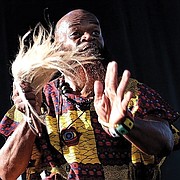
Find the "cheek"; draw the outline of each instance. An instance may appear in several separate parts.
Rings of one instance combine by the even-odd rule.
[[[76,50],[77,43],[76,40],[73,40],[68,38],[63,42],[65,43],[63,43],[65,48],[69,50]]]

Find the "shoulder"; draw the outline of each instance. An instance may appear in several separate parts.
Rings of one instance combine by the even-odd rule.
[[[164,99],[156,90],[143,83],[142,83],[135,79],[131,78],[127,86],[126,91],[131,91],[133,94],[133,96],[129,104],[130,107],[135,111],[132,113],[135,113],[142,117],[146,115],[151,115],[159,117],[167,120],[171,123],[172,123],[177,120],[180,116],[179,112],[175,111],[170,104],[166,101]]]

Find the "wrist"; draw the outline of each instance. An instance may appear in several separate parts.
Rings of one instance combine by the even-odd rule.
[[[109,134],[110,132],[111,136],[116,137],[120,137],[120,136],[128,134],[130,132],[134,125],[134,120],[128,116],[127,116],[123,122],[121,123],[115,124],[114,127],[110,127],[109,130]]]
[[[126,115],[123,121],[122,119],[121,122],[114,125],[113,125],[108,122],[106,122],[102,120],[99,117],[98,120],[104,130],[111,136],[116,137],[120,137],[120,136],[128,134],[134,126],[134,119],[133,114],[129,111],[127,111]]]

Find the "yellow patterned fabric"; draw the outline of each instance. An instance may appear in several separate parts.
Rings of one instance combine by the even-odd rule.
[[[132,146],[131,154],[132,158],[132,163],[134,164],[138,163],[142,163],[145,164],[143,165],[154,164],[154,156],[146,154],[142,152],[137,148],[133,145]]]
[[[49,134],[51,144],[59,151],[61,152],[63,151],[64,156],[66,159],[68,163],[79,162],[81,162],[85,164],[90,163],[94,164],[95,163],[100,163],[97,154],[96,144],[94,134],[94,132],[92,128],[90,117],[90,111],[88,110],[84,112],[80,111],[73,111],[69,110],[66,114],[65,112],[61,117],[60,115],[59,128],[60,132],[62,131],[61,130],[71,126],[72,123],[74,125],[73,126],[78,132],[82,134],[80,137],[79,142],[77,145],[72,146],[68,147],[69,146],[64,146],[63,150],[61,150],[57,124],[58,124],[56,119],[49,116],[46,119],[48,132]]]
[[[148,155],[142,152],[136,147],[132,144],[131,153],[131,157],[133,165],[134,164],[139,163],[143,163],[144,165],[153,164],[154,164],[155,161],[154,156],[150,155]],[[132,113],[134,117],[136,113],[136,112],[138,109],[138,98],[139,96],[137,84],[138,84],[138,81],[134,79],[130,79],[130,80],[126,89],[126,93],[127,91],[131,91],[133,94],[133,96],[130,101],[128,105],[128,106],[131,110],[131,114]]]
[[[180,148],[180,131],[173,125],[171,125],[173,136],[174,134],[174,150],[179,150]]]
[[[126,90],[127,91],[125,92],[130,91],[134,94],[133,95],[128,105],[128,106],[131,110],[131,112],[133,115],[133,117],[138,109],[138,86],[137,88],[138,81],[134,79],[130,79],[127,86]]]
[[[6,116],[13,120],[17,122],[20,122],[23,118],[23,114],[19,111],[16,109],[15,105],[11,107],[12,108],[8,110],[6,114]]]
[[[62,153],[62,151],[60,146],[59,131],[58,123],[57,118],[54,118],[48,115],[47,115],[45,119],[47,131],[48,132],[51,144],[61,153]]]
[[[82,103],[86,102],[87,99],[73,93],[67,93],[66,96],[61,95],[59,96],[60,91],[56,87],[55,81],[51,81],[44,89],[45,101],[50,108],[50,112],[45,118],[45,123],[46,125],[43,130],[42,138],[37,138],[33,150],[31,158],[31,163],[27,170],[27,179],[37,179],[42,171],[46,169],[53,175],[56,174],[61,174],[64,179],[85,179],[91,176],[92,178],[96,179],[107,180],[111,179],[116,180],[119,175],[122,179],[136,179],[138,172],[143,171],[142,174],[145,174],[154,179],[159,176],[160,168],[165,158],[160,161],[157,157],[145,154],[138,149],[124,138],[125,137],[114,138],[104,131],[100,124],[99,124],[97,115],[94,111],[93,101],[90,105],[89,109],[83,110],[78,110],[75,104],[70,102]],[[172,110],[161,98],[155,91],[134,79],[130,79],[126,91],[130,91],[134,94],[128,105],[128,108],[134,116],[142,119],[146,116],[156,117],[167,120],[171,124],[179,117],[178,113]],[[6,118],[0,123],[4,126],[0,127],[1,132],[5,132],[7,135],[11,133],[23,118],[23,115],[13,106],[6,114]],[[172,129],[174,136],[175,145],[179,148],[179,132],[172,124]],[[8,127],[13,126],[12,129]],[[71,100],[69,102],[67,98]]]

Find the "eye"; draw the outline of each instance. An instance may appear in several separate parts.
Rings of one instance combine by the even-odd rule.
[[[100,35],[100,31],[96,30],[95,29],[92,33],[92,35],[98,37]]]
[[[68,36],[72,39],[75,39],[80,37],[81,36],[81,32],[79,31],[74,31]]]

